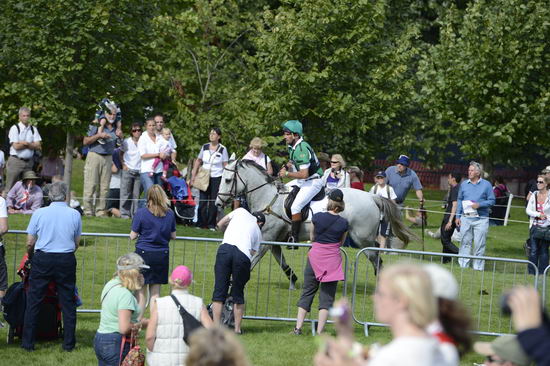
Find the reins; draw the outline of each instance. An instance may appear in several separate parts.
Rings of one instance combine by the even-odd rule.
[[[231,199],[235,197],[237,193],[237,179],[243,184],[244,188],[244,194],[246,195],[251,193],[271,183],[269,180],[265,182],[252,189],[248,190],[246,182],[243,180],[238,171],[238,168],[241,161],[237,160],[234,170],[224,167],[224,170],[234,173],[235,177],[233,177],[232,182],[231,188],[229,193],[218,193],[218,197],[224,205],[228,203]],[[272,211],[272,206],[277,200],[280,194],[277,192],[271,201],[264,209],[260,211],[268,215],[272,215],[276,217],[289,224],[292,223],[284,217]],[[225,201],[222,197],[229,197]]]

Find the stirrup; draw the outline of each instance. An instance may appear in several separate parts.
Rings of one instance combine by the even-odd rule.
[[[290,235],[287,241],[289,243],[296,243],[294,236]],[[297,246],[291,245],[287,245],[287,249],[292,250],[296,250],[300,248]]]

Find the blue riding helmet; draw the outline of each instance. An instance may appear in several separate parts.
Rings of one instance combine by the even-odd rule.
[[[288,120],[282,124],[283,131],[287,131],[302,136],[303,132],[303,128],[301,122],[297,120]]]

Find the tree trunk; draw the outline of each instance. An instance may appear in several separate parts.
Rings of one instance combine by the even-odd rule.
[[[73,163],[74,136],[70,131],[67,131],[65,158],[64,183],[65,182],[67,186],[67,195],[66,202],[69,203],[71,198],[70,191],[71,193],[71,182]]]

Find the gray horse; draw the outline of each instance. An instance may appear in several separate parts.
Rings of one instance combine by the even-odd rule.
[[[229,163],[224,170],[216,201],[216,206],[224,206],[232,201],[237,196],[244,195],[251,211],[260,211],[266,214],[266,222],[262,230],[263,239],[267,241],[286,241],[289,236],[291,229],[290,222],[284,211],[284,201],[288,194],[286,187],[280,184],[259,165],[249,160],[234,160]],[[341,190],[344,194],[345,210],[340,215],[349,221],[349,230],[348,234],[355,243],[362,248],[377,246],[376,237],[382,213],[390,223],[393,234],[406,244],[415,236],[403,223],[399,209],[392,201],[376,195],[356,189],[345,188]],[[293,288],[296,277],[286,262],[280,246],[272,246],[262,245],[252,261],[252,269],[269,249],[291,282]],[[368,251],[367,254],[376,272],[380,264],[377,252]],[[301,226],[300,240],[309,240],[310,222]]]

